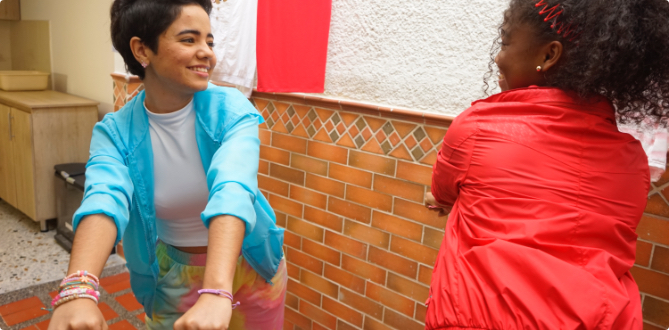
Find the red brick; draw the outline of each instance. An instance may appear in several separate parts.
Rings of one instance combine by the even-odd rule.
[[[322,305],[321,304],[321,294],[314,290],[296,281],[289,279],[287,287],[287,291],[294,294],[298,297],[302,299],[310,302],[318,306]]]
[[[310,156],[325,160],[339,163],[346,164],[348,159],[348,149],[319,142],[313,141],[309,141],[307,148],[307,154]]]
[[[364,294],[365,286],[365,280],[339,268],[326,264],[324,271],[324,277],[343,286],[361,294]]]
[[[664,329],[644,322],[643,325],[643,330],[666,330]]]
[[[296,296],[290,293],[291,292],[289,288],[287,293],[286,292],[285,305],[290,307],[294,309],[298,309],[299,307],[299,298]],[[290,281],[289,283],[289,287],[290,287]]]
[[[47,319],[47,320],[40,322],[34,325],[38,330],[47,330],[48,328],[49,322],[50,324],[50,319]],[[105,320],[107,320],[106,318]]]
[[[654,298],[647,295],[644,300],[643,307],[643,316],[645,321],[648,321],[661,326],[665,328],[669,327],[669,303]]]
[[[433,268],[428,267],[423,265],[420,265],[419,269],[418,280],[420,282],[427,285],[431,285],[431,279],[433,271]]]
[[[300,282],[305,285],[310,287],[323,294],[329,296],[333,298],[337,298],[338,294],[338,286],[331,282],[320,276],[304,270],[301,274]]]
[[[38,297],[32,297],[10,303],[0,306],[0,315],[8,326],[12,326],[41,316],[49,313],[48,311],[42,310],[45,306]]]
[[[444,237],[444,230],[436,230],[429,227],[424,227],[424,234],[422,243],[426,245],[435,249],[440,249],[440,247]]]
[[[285,232],[284,230],[284,244],[292,247],[296,249],[301,250],[302,246],[302,238],[299,236],[290,231],[286,230]]]
[[[299,327],[303,329],[311,329],[312,327],[312,321],[301,313],[293,310],[289,308],[285,308],[285,319]]]
[[[394,159],[389,157],[381,156],[374,155],[352,150],[350,153],[349,165],[352,166],[368,170],[376,173],[380,173],[392,176],[396,175],[395,174],[395,170],[397,161]]]
[[[425,322],[427,307],[421,303],[417,303],[416,306],[416,310],[414,315],[414,319],[415,319],[422,323],[426,323]]]
[[[660,298],[669,300],[669,284],[669,275],[667,275],[650,270],[645,269],[634,266],[631,270],[631,272],[641,292],[647,293]]]
[[[378,319],[382,319],[384,306],[375,301],[351,291],[341,287],[339,298],[341,302],[359,310],[364,313]]]
[[[389,289],[411,298],[421,303],[425,302],[429,295],[429,287],[423,285],[418,283],[414,280],[410,280],[392,273],[389,273],[387,286]]]
[[[347,218],[352,219],[364,223],[370,223],[371,215],[371,209],[357,204],[346,201],[330,196],[328,200],[328,211],[341,215]]]
[[[655,246],[651,268],[655,270],[669,274],[669,249],[661,246]],[[669,285],[669,283],[666,284]]]
[[[271,145],[271,131],[264,129],[260,129],[259,132],[259,138],[262,145],[266,145],[267,146]]]
[[[669,245],[669,221],[657,218],[658,217],[651,216],[644,214],[641,219],[636,231],[639,236],[639,238],[644,240],[662,244],[665,245]]]
[[[350,272],[358,275],[365,279],[384,285],[386,282],[386,277],[387,271],[383,269],[371,264],[366,262],[346,255],[342,255],[342,269],[346,270]]]
[[[270,194],[269,201],[270,204],[275,211],[279,211],[301,218],[302,216],[303,205],[301,204],[275,194]]]
[[[122,321],[117,322],[108,326],[108,329],[111,330],[136,330],[136,329],[131,323],[126,320],[122,320]]]
[[[342,232],[343,223],[343,219],[338,216],[319,209],[313,208],[309,206],[305,206],[304,211],[304,219],[328,228],[338,232]]]
[[[287,229],[297,234],[311,239],[319,242],[323,242],[324,234],[324,229],[314,225],[310,223],[293,217],[289,217],[288,222]]]
[[[405,237],[416,241],[420,241],[422,236],[423,226],[394,216],[374,210],[372,216],[372,226],[399,236]]]
[[[136,299],[133,293],[129,293],[125,294],[115,298],[116,301],[123,306],[126,310],[130,311],[134,311],[142,308],[142,306]]]
[[[415,278],[417,273],[418,264],[415,262],[410,260],[385,251],[374,247],[370,247],[368,260],[374,264],[378,265],[411,278]]]
[[[313,326],[312,330],[327,330],[327,328],[323,326],[316,322],[312,322]]]
[[[328,169],[328,163],[324,161],[312,158],[297,154],[292,154],[291,159],[291,167],[299,169],[320,175],[327,175]]]
[[[395,329],[391,328],[384,324],[372,318],[366,317],[364,322],[364,326],[363,329],[366,330],[393,330]]]
[[[339,302],[327,297],[324,297],[323,302],[323,309],[347,322],[362,328],[363,317],[362,314],[344,305]]]
[[[141,313],[137,315],[136,314],[136,318],[140,320],[143,323],[145,323],[146,317],[146,313],[142,312],[144,313]]]
[[[302,244],[302,249],[304,252],[324,261],[336,266],[340,266],[341,253],[326,246],[315,242],[311,240],[305,239]]]
[[[259,160],[259,166],[258,173],[262,174],[269,175],[269,161]]]
[[[397,172],[396,177],[421,184],[431,186],[432,167],[423,165],[419,165],[402,161],[398,161],[397,166]]]
[[[295,152],[305,154],[307,149],[307,140],[297,137],[282,134],[274,132],[272,134],[272,146],[278,148]]]
[[[117,317],[118,317],[118,314],[107,304],[103,302],[99,302],[98,307],[100,310],[105,320],[108,321]]]
[[[346,199],[354,202],[374,208],[390,212],[392,209],[392,197],[389,195],[378,193],[371,190],[349,185],[346,191]]]
[[[366,259],[367,253],[367,249],[368,245],[360,242],[356,240],[334,233],[330,231],[325,231],[325,244],[335,249],[348,254],[352,255],[361,259]]]
[[[288,320],[284,318],[284,321],[282,330],[295,330],[294,328],[294,324],[289,321]]]
[[[292,185],[290,191],[290,198],[301,202],[309,205],[324,209],[327,207],[327,195],[322,194],[312,190],[300,187],[301,186]]]
[[[260,154],[259,152],[260,159],[266,160],[272,163],[277,163],[285,165],[290,165],[290,153],[286,151],[263,145],[260,145]]]
[[[346,220],[344,226],[344,234],[373,245],[387,249],[389,245],[390,238],[389,234],[377,229],[361,224],[351,221]]]
[[[338,319],[337,328],[337,330],[359,330],[360,328],[352,326],[347,323],[346,323],[340,319]]]
[[[257,176],[258,182],[258,188],[266,190],[282,196],[288,197],[289,191],[289,184],[285,182],[266,176],[260,174]]]
[[[393,327],[397,329],[410,330],[424,330],[425,326],[413,319],[404,316],[391,310],[386,310],[384,318],[384,323]]]
[[[300,276],[300,268],[297,266],[289,262],[286,263],[287,268],[287,272],[289,277],[294,279],[299,280]]]
[[[309,173],[306,173],[306,187],[331,195],[343,198],[345,191],[345,184],[343,183]]]
[[[356,169],[348,166],[344,166],[332,163],[331,162],[329,170],[329,177],[352,184],[368,188],[372,188],[372,180],[373,176],[372,173]]]
[[[424,201],[425,186],[380,175],[376,174],[374,178],[373,190],[392,195],[421,203]]]
[[[100,279],[100,286],[104,288],[107,293],[115,293],[130,288],[130,280],[129,273],[125,272],[117,275],[110,276],[106,277]]]
[[[270,176],[292,183],[300,185],[304,185],[305,179],[305,171],[298,170],[273,163],[270,163]]]
[[[316,273],[322,274],[323,268],[323,262],[304,253],[294,249],[288,248],[286,255],[286,259],[291,262],[298,266]]]
[[[666,203],[662,198],[660,194],[654,194],[648,198],[647,204],[644,212],[656,215],[665,217],[669,217],[669,207]]]
[[[436,212],[433,212],[426,208],[423,204],[419,204],[395,198],[394,207],[394,211],[393,213],[399,216],[414,220],[429,226],[439,229],[444,229],[446,224],[447,216],[439,217]]]
[[[393,309],[408,316],[413,317],[415,306],[415,302],[411,300],[374,283],[368,282],[367,287],[366,296],[371,299],[379,302],[385,306]]]
[[[287,215],[283,213],[279,212],[278,213],[276,209],[275,211],[276,219],[276,223],[277,225],[282,227],[285,228],[287,223]]]
[[[305,302],[300,304],[300,313],[307,315],[314,321],[319,323],[329,329],[333,330],[337,329],[336,328],[337,321],[335,317],[315,306]],[[304,328],[307,329],[312,329],[310,328]]]
[[[390,246],[390,250],[401,255],[416,261],[422,263],[433,266],[435,261],[437,257],[438,251],[434,249],[421,244],[417,243],[397,237],[393,237]]]

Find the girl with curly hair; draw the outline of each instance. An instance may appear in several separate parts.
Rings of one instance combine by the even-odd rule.
[[[282,329],[287,275],[282,249],[283,229],[277,227],[274,212],[256,186],[259,155],[258,126],[264,119],[237,89],[214,86],[207,81],[216,64],[209,15],[212,5],[211,0],[114,0],[111,10],[111,35],[114,46],[123,57],[129,71],[142,79],[145,89],[117,112],[107,115],[94,129],[87,168],[84,200],[72,219],[76,231],[69,268],[69,274],[62,283],[59,296],[54,299],[54,312],[48,330],[105,330],[107,325],[95,303],[99,299],[98,280],[110,250],[122,237],[133,293],[146,312],[146,324],[149,329],[189,330],[202,329]]]
[[[511,0],[500,29],[499,44],[493,47],[494,62],[499,70],[499,82],[502,92],[478,101],[456,118],[447,132],[433,172],[431,192],[426,199],[427,206],[443,215],[451,212],[434,270],[427,306],[426,329],[598,329],[639,330],[643,327],[639,290],[630,272],[635,260],[636,228],[644,210],[650,185],[648,163],[641,144],[631,136],[618,131],[615,120],[638,122],[650,120],[663,123],[669,114],[669,2],[664,0]],[[485,79],[487,87],[492,70]]]

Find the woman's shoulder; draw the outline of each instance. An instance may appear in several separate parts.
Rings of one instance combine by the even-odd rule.
[[[222,111],[230,115],[243,115],[251,113],[257,114],[257,111],[251,103],[240,91],[235,88],[218,86],[210,83],[207,89],[195,94],[195,106],[203,110],[209,110],[209,112],[219,113]]]

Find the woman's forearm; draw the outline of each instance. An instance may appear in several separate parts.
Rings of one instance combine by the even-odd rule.
[[[209,226],[208,242],[206,265],[203,286],[206,289],[216,289],[232,291],[233,279],[243,240],[245,231],[245,223],[238,218],[230,215],[221,215],[212,219]]]
[[[72,248],[68,274],[81,270],[85,270],[97,276],[100,275],[110,254],[117,236],[117,229],[113,220],[108,216],[101,214],[93,214],[85,217],[80,223],[76,231]]]

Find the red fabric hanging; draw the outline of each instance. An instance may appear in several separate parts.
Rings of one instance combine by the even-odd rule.
[[[257,90],[263,92],[295,92],[322,93],[324,90],[325,72],[331,12],[331,0],[258,0],[257,47],[256,45],[258,82]]]

